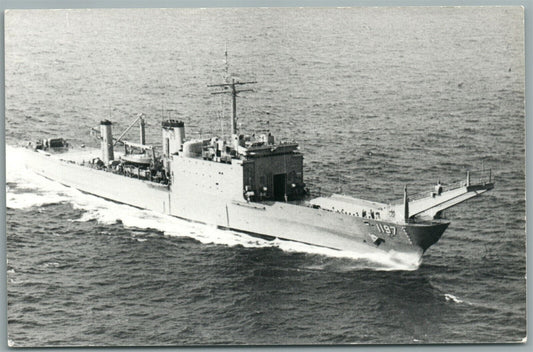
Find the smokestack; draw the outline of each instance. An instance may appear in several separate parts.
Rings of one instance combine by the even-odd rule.
[[[162,122],[163,151],[163,154],[167,157],[171,155],[179,152],[184,142],[185,136],[185,129],[183,121],[171,120],[166,120]]]
[[[108,120],[104,120],[100,122],[101,139],[102,138],[101,144],[102,154],[102,159],[107,166],[110,161],[114,160],[113,143],[112,130],[112,123]]]

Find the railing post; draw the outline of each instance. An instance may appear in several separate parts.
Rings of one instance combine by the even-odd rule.
[[[470,186],[470,171],[467,171],[467,175],[466,184],[467,187]]]
[[[489,169],[489,183],[491,183],[491,171],[493,170]]]
[[[404,221],[407,223],[409,219],[409,204],[408,206],[409,199],[407,193],[407,186],[405,186],[404,189]]]

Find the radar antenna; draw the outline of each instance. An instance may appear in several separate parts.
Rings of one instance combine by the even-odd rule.
[[[241,85],[249,84],[253,84],[258,83],[254,81],[246,82],[240,82],[233,79],[231,83],[216,84],[212,85],[208,85],[208,87],[222,87],[225,91],[212,92],[213,95],[218,94],[232,94],[232,108],[231,131],[232,134],[237,134],[236,118],[236,98],[239,93],[250,91],[254,91],[251,89],[245,89],[237,90],[236,86]]]

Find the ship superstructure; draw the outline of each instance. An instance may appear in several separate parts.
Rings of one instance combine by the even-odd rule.
[[[409,196],[405,188],[403,201],[387,204],[336,194],[312,199],[304,181],[303,158],[296,143],[280,142],[269,132],[253,135],[239,134],[236,122],[236,100],[238,93],[249,90],[238,89],[245,84],[256,83],[234,81],[210,86],[221,90],[212,94],[229,94],[233,97],[230,138],[186,139],[185,122],[171,119],[163,121],[161,126],[162,150],[158,156],[154,147],[146,144],[144,117],[141,113],[118,139],[113,139],[112,124],[108,119],[100,123],[101,150],[68,150],[63,139],[41,141],[27,157],[27,166],[44,176],[85,192],[115,201],[160,212],[185,219],[214,225],[268,238],[280,238],[339,250],[413,254],[418,257],[441,237],[449,222],[442,219],[442,211],[494,188],[490,169],[474,179],[469,172],[464,180],[452,186],[437,185],[423,196]],[[138,143],[123,141],[122,136],[138,122],[140,138]]]

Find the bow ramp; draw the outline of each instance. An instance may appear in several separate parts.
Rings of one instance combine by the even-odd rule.
[[[492,182],[491,169],[478,172],[481,176],[474,178],[471,177],[471,173],[467,172],[466,180],[448,186],[446,190],[440,183],[435,186],[435,190],[428,195],[420,195],[408,198],[408,217],[412,218],[416,217],[433,219],[440,218],[443,210],[447,209],[490,190],[494,187],[494,183]],[[396,206],[396,214],[405,210],[405,204],[400,204]]]
[[[445,186],[441,185],[440,181],[431,192],[425,192],[415,195],[407,196],[407,188],[405,188],[403,202],[398,204],[388,204],[375,202],[343,195],[336,194],[326,197],[319,197],[309,201],[309,205],[326,210],[356,216],[399,223],[407,223],[413,221],[415,218],[425,220],[437,219],[441,218],[443,210],[447,209],[490,190],[494,187],[490,170],[482,170],[474,173],[475,177],[471,177],[471,173],[467,172],[466,180]]]

